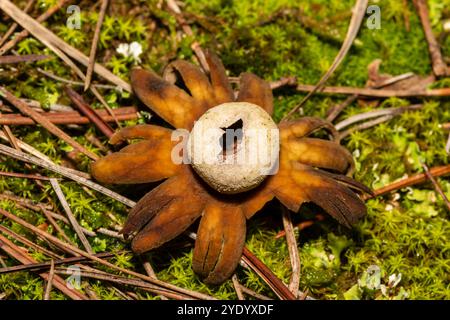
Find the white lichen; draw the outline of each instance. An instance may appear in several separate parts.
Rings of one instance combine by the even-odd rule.
[[[127,43],[121,43],[116,50],[116,52],[122,55],[127,58],[130,57],[136,62],[140,63],[140,55],[142,54],[143,50],[141,44],[135,41],[129,44]]]

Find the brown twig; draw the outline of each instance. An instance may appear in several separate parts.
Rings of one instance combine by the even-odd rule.
[[[278,80],[274,81],[271,81],[269,84],[271,89],[273,90],[277,89],[281,87],[288,86],[292,86],[297,84],[297,78],[294,76],[290,76],[288,77],[283,77]],[[239,80],[236,81],[239,82]]]
[[[319,213],[318,215],[317,213],[314,220],[307,220],[300,223],[296,225],[296,226],[292,229],[301,231],[313,225],[318,221],[320,221],[324,220],[325,217],[321,214]],[[286,231],[284,230],[282,230],[275,235],[275,239],[278,239],[285,236],[286,235]]]
[[[120,240],[123,241],[125,240],[123,235],[118,233],[118,232],[110,230],[104,228],[103,228],[96,229],[96,231],[101,234],[106,235],[110,237],[112,237]]]
[[[93,289],[89,286],[88,285],[85,289],[86,294],[88,295],[91,300],[100,300],[100,299]]]
[[[373,195],[369,195],[363,196],[365,200],[384,195],[391,192],[396,190],[405,188],[414,185],[425,182],[427,180],[427,176],[424,172],[420,174],[417,174],[410,177],[405,178],[389,184],[381,188],[375,190]],[[437,177],[445,175],[450,174],[450,165],[445,165],[447,166],[442,166],[434,167],[429,170],[430,176]]]
[[[88,141],[102,152],[106,154],[112,153],[111,152],[111,150],[107,147],[109,147],[108,145],[104,145],[102,141],[94,134],[96,133],[86,133],[84,136],[86,139]]]
[[[429,168],[428,167],[425,163],[422,163],[422,166],[424,170],[425,174],[429,180],[430,180],[433,185],[434,189],[437,191],[444,201],[450,213],[450,203],[447,197],[443,191],[440,185],[430,172]]]
[[[24,153],[11,148],[0,143],[0,153],[4,154],[19,160],[32,163],[41,167],[57,173],[65,177],[75,181],[87,187],[97,191],[110,197],[126,205],[131,207],[135,205],[135,202],[128,199],[104,187],[74,173],[73,174],[73,170],[68,170],[67,168],[57,165],[53,163],[44,161],[38,158]]]
[[[143,265],[145,272],[146,270],[147,275],[151,277],[155,277],[156,279],[156,274],[154,270],[149,261],[143,261]]]
[[[292,270],[292,274],[289,286],[289,290],[292,292],[295,297],[297,297],[299,289],[300,281],[300,259],[297,244],[293,227],[290,213],[286,207],[282,206],[282,218],[283,224],[286,234],[286,238]]]
[[[243,294],[241,289],[242,287],[239,282],[237,277],[236,274],[234,274],[231,279],[238,298],[238,300],[245,300],[245,298]]]
[[[87,66],[90,61],[84,61],[84,58],[89,59],[80,52],[66,43],[49,30],[44,27],[35,20],[21,10],[8,0],[0,1],[0,8],[6,12],[11,17],[19,23],[23,28],[27,30],[36,38],[52,51],[64,62],[83,80],[85,79],[85,75],[72,60],[67,56],[72,54],[73,58],[78,59]],[[121,86],[125,90],[130,91],[131,87],[124,81],[110,72],[106,69],[102,67],[97,67],[98,71],[108,76],[108,79]],[[90,87],[91,91],[94,95],[102,104],[114,119],[114,115],[111,109],[103,97],[95,87]],[[115,121],[120,128],[120,125],[115,118]]]
[[[408,33],[410,30],[410,19],[409,15],[410,13],[408,7],[408,0],[402,0],[403,10],[403,16],[405,28]]]
[[[103,275],[106,278],[113,276],[112,275],[106,272],[93,268],[89,266],[80,264],[78,264],[74,265],[81,268],[80,269],[87,271],[85,272],[90,272],[95,274],[99,274]],[[107,284],[106,287],[109,288],[114,291],[115,294],[121,298],[123,298],[126,300],[132,300],[134,299],[120,290],[116,287],[112,285]],[[65,269],[63,268],[59,268],[63,270]]]
[[[65,217],[59,214],[54,212],[47,209],[45,205],[41,203],[35,204],[31,202],[26,199],[10,195],[0,194],[0,199],[4,199],[9,200],[15,202],[15,205],[21,208],[29,209],[34,211],[43,213],[61,235],[65,233],[63,231],[56,222],[53,224],[51,219],[55,219],[61,221],[67,225],[71,225],[70,224],[69,220]],[[95,237],[96,233],[92,231],[82,228],[84,234],[91,237]],[[67,242],[71,242],[70,240],[66,238]]]
[[[77,112],[66,111],[62,112],[42,112],[40,114],[48,119],[52,124],[59,125],[82,124],[87,124],[91,123],[89,118],[81,115]],[[34,125],[37,123],[32,118],[26,117],[19,114],[0,114],[0,125]],[[118,121],[134,120],[139,117],[137,109],[133,107],[121,107],[123,108],[113,109],[113,113]],[[108,115],[106,110],[95,110],[104,122],[114,122],[114,118]]]
[[[340,113],[349,105],[358,99],[360,97],[356,94],[350,96],[345,100],[341,103],[332,107],[327,111],[327,115],[326,120],[331,122],[335,120]],[[379,89],[384,87],[406,79],[412,77],[414,74],[410,72],[404,74],[392,77],[375,86],[369,87],[375,89]]]
[[[84,234],[78,222],[74,216],[67,201],[57,180],[52,178],[50,182],[69,220],[75,232],[82,243],[84,247],[89,254],[93,254],[94,252],[92,248]]]
[[[84,86],[84,91],[86,91],[89,87],[91,82],[93,70],[95,63],[95,58],[99,39],[101,27],[102,26],[106,11],[109,1],[107,0],[102,0],[102,4],[100,9],[94,35],[92,42],[89,59]]]
[[[18,34],[11,40],[0,48],[0,55],[3,55],[8,51],[15,47],[15,45],[24,39],[29,36],[29,32],[27,30],[23,30]],[[46,12],[39,16],[36,20],[41,23],[45,21],[49,18],[55,13],[57,12],[64,6],[68,3],[72,2],[72,0],[60,0],[53,6],[49,8]],[[24,10],[25,13],[28,10]]]
[[[406,111],[415,110],[419,110],[424,106],[421,104],[417,104],[415,105],[411,105],[406,107],[402,107],[382,109],[374,110],[362,113],[357,114],[346,119],[342,121],[335,125],[335,128],[339,131],[355,123],[370,119],[376,118],[387,115],[392,116],[400,114]]]
[[[242,285],[239,285],[242,292],[257,299],[262,300],[273,300],[273,299],[258,293]]]
[[[72,250],[67,246],[60,242],[56,242],[52,242],[68,253],[76,256],[75,258],[65,259],[60,258],[62,263],[67,263],[71,261],[74,262],[79,260],[80,262],[84,258],[89,262],[92,259],[87,259],[86,257],[80,257],[80,255]],[[77,264],[76,265],[85,270],[97,273],[101,273],[104,277],[108,278],[112,276],[108,273],[90,267],[85,265]],[[52,237],[48,233],[37,228],[30,230],[37,234],[41,237],[46,235]],[[95,255],[95,257],[108,256],[108,257],[113,255],[105,253],[106,254],[101,254]],[[16,271],[10,269],[20,269],[21,266],[17,266],[15,267],[11,267],[6,270],[8,271]],[[27,266],[22,266],[23,268],[37,266],[40,264],[27,264]],[[40,265],[40,266],[45,268],[43,269],[48,269],[49,265],[48,263]],[[177,292],[172,294],[176,297],[180,295]],[[46,240],[45,236],[43,240]],[[164,288],[160,289],[164,291]],[[154,292],[151,289],[150,292]],[[195,292],[192,293],[195,295]],[[116,254],[120,254],[120,252]],[[173,291],[169,291],[169,293]],[[126,252],[121,253],[127,253]]]
[[[343,139],[354,132],[364,130],[375,126],[382,123],[389,121],[395,117],[394,115],[386,115],[377,118],[373,120],[367,121],[352,127],[352,128],[346,130],[339,133],[339,139]]]
[[[134,299],[117,288],[116,287],[112,287],[112,288],[117,295],[118,296],[125,300],[129,301],[134,300]]]
[[[54,164],[52,160],[31,146],[25,143],[21,140],[17,138],[15,138],[15,140],[20,149],[16,148],[16,150],[20,152],[23,150],[25,151],[46,163],[50,164]],[[85,179],[90,179],[90,175],[88,173],[70,168],[65,167],[65,170]],[[0,133],[0,139],[1,139],[9,141],[8,137],[1,132]],[[25,165],[26,168],[28,168],[28,165]]]
[[[54,259],[51,260],[49,275],[45,292],[43,301],[44,300],[50,300],[50,293],[52,289],[53,281],[55,273]]]
[[[190,37],[194,36],[193,32],[191,28],[184,18],[182,14],[181,10],[175,0],[166,0],[167,5],[171,11],[175,14],[176,19],[181,26],[185,34]],[[203,50],[198,42],[194,41],[191,45],[191,48],[194,52],[200,64],[205,71],[209,73],[209,67]]]
[[[130,297],[135,300],[141,300],[139,296],[135,293],[131,291],[127,291],[126,294]],[[164,297],[162,296],[160,295],[160,297]]]
[[[143,264],[144,269],[149,277],[157,278],[156,274],[154,270],[149,261],[144,261]],[[168,300],[168,298],[163,295],[160,295],[160,298],[163,300]]]
[[[357,95],[367,97],[376,97],[380,98],[393,97],[443,97],[450,96],[450,88],[432,89],[404,90],[382,89],[359,88],[353,87],[331,86],[323,87],[320,93],[327,94],[336,94]],[[303,91],[308,92],[313,90],[315,86],[309,85],[304,85],[300,84],[296,86],[296,91]]]
[[[65,91],[71,100],[78,110],[90,120],[104,135],[109,138],[113,135],[114,131],[101,117],[96,111],[89,106],[79,94],[69,87],[65,87]]]
[[[71,239],[66,235],[64,231],[57,223],[53,217],[52,214],[49,213],[49,211],[42,208],[41,207],[41,212],[45,215],[47,219],[50,223],[55,229],[68,243],[72,243]]]
[[[10,267],[5,267],[0,269],[0,274],[4,274],[9,273],[23,271],[39,271],[46,270],[50,268],[50,262],[44,262],[42,263],[34,263],[21,265]],[[89,261],[89,259],[85,257],[73,257],[61,259],[53,260],[55,266],[59,265],[68,264],[72,264]],[[122,251],[124,252],[112,253],[101,253],[94,255],[102,259],[106,259],[114,257],[118,254],[124,253],[128,253],[128,251]]]
[[[308,287],[305,291],[306,292],[303,292],[299,298],[299,300],[306,300],[310,297],[308,297],[309,291]]]
[[[52,73],[47,71],[40,68],[36,68],[37,72],[42,74],[49,78],[72,86],[84,86],[84,82],[70,80],[62,77],[60,77]],[[97,88],[116,90],[118,89],[117,86],[105,84],[91,83],[91,85]]]
[[[45,60],[51,58],[51,57],[47,55],[43,55],[32,54],[28,55],[23,55],[15,56],[17,55],[5,56],[0,56],[0,65],[3,64],[13,64],[25,62],[27,63]]]
[[[77,150],[94,160],[98,160],[98,156],[81,145],[68,135],[49,121],[49,120],[34,110],[21,100],[16,97],[5,88],[0,86],[0,95],[8,101],[18,109],[24,114],[30,117],[35,121],[40,124],[44,127],[50,132],[59,138],[63,140]]]
[[[26,174],[21,173],[11,172],[0,171],[0,176],[4,176],[16,178],[33,179],[38,180],[42,180],[49,181],[51,178],[43,176],[38,175]]]
[[[20,146],[18,144],[17,140],[11,130],[9,126],[5,125],[3,128],[3,130],[9,141],[12,147],[13,147],[18,150],[20,150]]]
[[[420,19],[425,35],[428,44],[428,48],[430,55],[432,64],[432,68],[434,73],[437,77],[443,77],[449,74],[448,68],[443,59],[440,49],[439,45],[434,36],[429,18],[429,15],[426,0],[413,0],[413,2],[419,15]]]
[[[29,240],[25,237],[16,233],[8,228],[4,226],[0,225],[0,232],[12,238],[16,241],[21,243],[27,246],[32,249],[43,253],[49,257],[56,259],[60,259],[62,257],[61,256],[51,251],[40,246]]]
[[[1,255],[0,257],[0,265],[4,268],[8,267],[7,266],[3,258],[2,257]]]
[[[68,46],[67,44],[50,31],[41,25],[21,10],[8,0],[0,1],[0,7],[32,34],[36,38],[52,51],[64,62],[83,80],[85,79],[85,75],[71,59],[67,55],[65,51],[61,47]],[[114,118],[114,115],[103,97],[95,87],[90,87],[91,91],[94,95],[103,105]],[[118,121],[115,119],[116,123],[119,125]]]
[[[0,47],[4,44],[7,39],[12,35],[18,26],[18,25],[15,21],[6,32],[0,40]],[[24,10],[24,12],[28,13],[33,6],[35,0],[29,0],[25,6],[23,10]]]
[[[300,103],[293,108],[281,121],[285,121],[286,120],[300,109],[304,104],[315,92],[321,88],[340,64],[348,52],[359,30],[364,17],[366,13],[366,8],[369,0],[357,0],[355,5],[353,9],[353,13],[345,39],[340,49],[331,66],[314,87],[309,92]]]
[[[79,76],[84,80],[84,75],[75,63],[59,48],[52,42],[52,38],[48,34],[53,34],[18,8],[13,4],[7,0],[4,1],[0,2],[0,8],[1,8],[22,25],[25,29],[29,30],[31,34],[39,40],[62,60]],[[20,19],[24,19],[24,20],[19,22]]]
[[[0,235],[0,248],[6,252],[10,256],[24,264],[36,263],[36,261],[6,238]],[[63,279],[58,276],[54,276],[54,283],[55,287],[66,295],[70,298],[76,300],[88,300],[88,298],[84,295],[75,290],[67,288],[66,284]],[[44,280],[49,281],[49,274],[44,272],[39,274]]]
[[[16,205],[20,205],[28,209],[30,209],[38,212],[42,209],[41,208],[50,210],[54,208],[49,204],[41,203],[35,204],[35,202],[29,199],[20,197],[15,195],[11,192],[10,191],[6,191],[2,193],[0,193],[0,200],[6,200],[11,201],[16,203]]]
[[[17,140],[9,126],[5,125],[3,127],[3,131],[11,146],[17,150],[21,150]],[[0,114],[1,116],[1,112]]]
[[[101,264],[105,266],[143,280],[153,285],[178,292],[178,293],[192,297],[192,298],[209,300],[213,298],[207,295],[182,288],[176,286],[154,278],[117,266],[109,262],[88,253],[76,247],[66,243],[32,225],[20,218],[12,214],[5,210],[0,208],[0,214],[41,236],[58,246],[74,252],[80,255],[88,258],[93,261]],[[290,293],[286,287],[286,290]]]
[[[296,298],[279,278],[275,276],[271,270],[250,251],[244,246],[243,253],[243,261],[265,281],[279,297],[283,300],[295,300]]]
[[[189,295],[177,293],[177,292],[156,286],[140,280],[138,279],[127,278],[111,274],[101,272],[87,271],[80,271],[80,276],[84,278],[88,278],[101,280],[110,282],[122,285],[127,285],[144,289],[153,293],[163,295],[174,299],[187,300],[192,299]],[[58,268],[56,271],[57,274],[66,275],[70,275],[72,274],[70,270]]]
[[[25,151],[31,154],[37,158],[43,161],[51,163],[52,161],[48,157],[31,146],[18,139],[16,139],[16,141],[21,150]],[[4,140],[5,141],[10,142],[10,140],[7,135],[0,131],[0,139]]]
[[[327,113],[326,120],[330,122],[334,121],[343,110],[348,106],[358,99],[359,95],[354,94],[347,97],[345,100],[338,104],[334,105],[328,109]]]
[[[50,48],[62,59],[72,67],[84,81],[85,76],[71,61],[64,58],[66,54],[77,61],[87,67],[89,63],[89,58],[81,52],[68,44],[58,37],[52,32],[44,27],[37,21],[18,8],[9,0],[2,0],[0,3],[0,7],[3,11],[44,44]],[[107,69],[96,62],[93,69],[95,73],[125,90],[131,93],[131,88],[130,84],[126,82],[119,77],[115,75]]]
[[[19,144],[19,142],[17,142],[21,139],[16,138],[13,133],[9,127],[10,126],[4,126],[4,131],[8,139],[16,150],[21,151]],[[44,189],[44,185],[42,184],[41,180],[35,179],[32,181],[42,190]],[[32,169],[31,165],[27,163],[24,167],[29,170]],[[55,225],[58,227],[56,223]]]

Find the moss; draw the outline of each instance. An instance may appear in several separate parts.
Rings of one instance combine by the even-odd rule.
[[[187,0],[183,10],[194,31],[194,37],[181,36],[176,20],[156,0],[142,1],[115,1],[103,23],[97,59],[119,76],[128,79],[129,70],[136,62],[118,55],[115,50],[120,43],[138,42],[143,46],[142,65],[160,71],[168,61],[177,58],[195,61],[190,45],[194,39],[218,52],[232,77],[249,70],[268,80],[295,75],[301,83],[314,84],[330,66],[345,36],[353,1],[233,0]],[[333,299],[449,299],[450,248],[449,244],[450,226],[446,206],[428,183],[368,201],[368,215],[351,231],[345,230],[328,218],[299,233],[302,269],[301,290],[309,289],[313,297]],[[353,133],[342,142],[356,157],[357,179],[374,188],[380,187],[401,177],[421,171],[420,160],[431,166],[448,164],[448,156],[445,152],[446,134],[439,125],[450,120],[449,100],[425,99],[423,110],[406,113],[374,128]],[[382,59],[381,72],[395,75],[408,72],[424,75],[431,74],[430,59],[420,22],[411,3],[404,8],[401,1],[370,1],[381,8],[381,30],[370,30],[364,24],[352,49],[329,81],[329,85],[364,86],[367,80],[367,65],[376,58]],[[231,280],[218,287],[206,287],[194,274],[191,267],[192,242],[181,237],[148,255],[160,278],[171,283],[226,299],[236,299]],[[278,205],[274,202],[250,222],[246,245],[284,281],[288,282],[291,275],[289,257],[285,241],[274,236],[282,227]],[[46,109],[53,103],[69,103],[63,92],[61,83],[45,78],[34,70],[36,66],[65,78],[77,80],[71,71],[57,58],[31,65],[19,65],[18,76],[6,78],[4,84],[21,97],[35,99]],[[120,223],[126,219],[126,208],[108,197],[86,190],[75,183],[62,180],[62,189],[77,219],[86,229],[111,228],[114,224],[107,214],[112,214]],[[48,20],[46,26],[87,55],[98,14],[87,9],[95,2],[89,1],[82,6],[82,30],[70,30],[65,25],[66,13],[63,9]],[[72,149],[40,127],[13,127],[16,135],[58,163],[67,162],[67,155]],[[42,299],[44,282],[34,274],[21,272],[0,276],[0,292],[6,292],[9,299]],[[30,180],[0,177],[0,192],[8,191],[34,201],[58,200],[47,182],[42,189]],[[305,96],[289,88],[275,90],[275,120],[279,120]],[[300,115],[324,116],[330,106],[342,101],[343,97],[317,94],[306,103]],[[442,32],[442,20],[448,17],[449,1],[431,0],[430,15],[434,32],[438,35]],[[239,267],[237,272],[239,280],[250,289],[275,297],[267,285],[254,273]],[[95,252],[118,251],[128,248],[127,244],[110,237],[100,235],[88,239]],[[0,205],[37,226],[47,221],[42,214],[19,208],[9,201],[0,201]],[[103,95],[113,108],[138,103],[133,96],[113,90],[102,90]],[[20,54],[40,53],[53,55],[33,38],[26,38],[15,47]],[[84,126],[80,128],[64,128],[78,141],[97,154],[102,152],[87,142],[86,134],[96,132],[95,128]],[[117,292],[103,283],[89,280],[90,287],[101,299],[119,299]],[[41,170],[33,166],[29,169],[9,158],[0,163],[0,170],[29,173]],[[121,255],[112,260],[115,264],[142,272],[141,261],[128,255]],[[44,246],[48,245],[13,222],[2,220],[2,224]],[[380,103],[381,108],[404,106],[419,101],[391,98]],[[337,120],[371,109],[353,102]],[[306,206],[294,218],[296,223],[310,218],[318,209]],[[33,16],[43,13],[55,0],[38,0],[32,12]],[[133,188],[134,194],[122,187],[113,187],[136,200],[146,189],[142,187]],[[79,170],[88,170],[88,159],[82,156],[77,164]],[[450,53],[450,36],[441,41],[443,53]],[[450,197],[450,183],[446,177],[439,181]],[[102,107],[89,92],[84,96],[96,108]],[[70,238],[80,245],[71,228],[61,225]],[[143,112],[139,121],[129,121],[127,125],[149,121],[148,113]],[[389,279],[401,273],[401,281],[390,288]],[[30,249],[30,254],[38,261],[47,260],[43,255]],[[449,87],[449,78],[438,81],[433,87]],[[410,19],[410,31],[405,30],[404,17],[405,10]],[[52,299],[66,299],[58,290],[53,290]],[[139,290],[139,296],[146,299],[158,298]],[[370,273],[374,265],[380,269],[379,276]],[[9,25],[1,22],[0,31],[6,31]],[[376,290],[371,287],[374,281],[381,284]],[[17,264],[13,259],[6,259],[8,265]],[[56,235],[54,228],[46,227],[49,232]],[[52,172],[40,171],[52,177]]]

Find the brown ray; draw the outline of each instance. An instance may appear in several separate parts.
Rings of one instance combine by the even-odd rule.
[[[284,140],[295,137],[296,138],[301,138],[309,135],[319,130],[324,129],[328,131],[333,137],[335,141],[338,141],[338,132],[331,123],[322,119],[315,117],[304,117],[297,120],[283,122],[279,124],[280,134],[280,139]]]
[[[132,70],[131,75],[131,82],[134,91],[140,100],[166,121],[176,128],[180,128],[191,129],[194,122],[199,117],[206,111],[200,103],[183,90],[164,80],[152,71],[137,68]]]
[[[179,198],[172,201],[163,206],[147,224],[136,236],[132,242],[132,250],[136,253],[142,253],[158,247],[166,242],[171,240],[187,229],[197,218],[201,216],[204,204],[193,196],[189,197]]]
[[[341,173],[345,173],[353,168],[353,158],[349,151],[335,142],[321,139],[311,138],[303,138],[299,139],[291,139],[288,144],[288,145],[284,150],[287,154],[290,160],[299,162],[303,164],[310,165],[315,167],[334,170]]]
[[[119,152],[112,153],[98,160],[91,165],[91,173],[94,178],[102,183],[115,184],[130,184],[145,183],[157,181],[176,175],[180,165],[174,164],[171,160],[171,155],[172,145],[171,141],[159,140],[161,141],[142,141],[128,146],[124,148]]]
[[[231,102],[235,100],[233,91],[227,77],[225,68],[220,60],[216,54],[209,50],[205,52],[205,56],[210,69],[210,76],[211,82],[214,92],[217,104],[221,104],[227,102]]]
[[[142,124],[133,126],[126,127],[116,132],[110,139],[110,144],[117,144],[129,139],[144,139],[149,140],[162,139],[166,139],[170,140],[171,136],[172,130],[160,126],[145,124]]]
[[[350,189],[346,186],[336,181],[321,171],[304,165],[297,164],[293,164],[290,170],[286,168],[275,177],[271,183],[271,187],[276,197],[290,210],[297,212],[302,204],[308,202],[312,202],[319,206],[339,222],[348,228],[366,214],[366,208],[364,202]]]
[[[240,260],[245,240],[246,228],[246,220],[239,206],[231,206],[224,203],[211,203],[206,207],[204,215],[201,220],[194,249],[193,266],[194,271],[202,278],[205,283],[212,284],[220,284],[231,276]]]
[[[242,73],[240,76],[240,88],[238,96],[237,101],[247,102],[255,104],[261,107],[268,113],[272,116],[273,110],[273,97],[271,89],[268,83],[255,75],[251,73]]]
[[[205,201],[205,192],[196,182],[187,166],[182,166],[177,175],[168,179],[148,193],[130,210],[129,215],[124,227],[121,232],[125,235],[138,232],[159,212],[174,203],[183,202],[186,206],[195,208],[203,206]]]
[[[192,96],[199,102],[200,102],[205,109],[210,108],[218,104],[216,101],[213,89],[206,75],[201,71],[199,67],[192,64],[186,61],[178,60],[169,64],[166,68],[164,72],[163,78],[173,84],[176,84],[178,73]]]

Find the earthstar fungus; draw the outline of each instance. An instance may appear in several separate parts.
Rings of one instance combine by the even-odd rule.
[[[300,119],[279,124],[279,155],[277,171],[262,177],[255,174],[248,185],[232,186],[227,182],[221,185],[216,176],[206,177],[201,168],[185,163],[174,163],[171,153],[178,142],[171,139],[173,130],[159,126],[145,124],[125,128],[115,133],[109,142],[116,144],[129,139],[143,139],[95,162],[91,169],[93,177],[104,183],[123,184],[145,183],[165,180],[144,196],[130,212],[122,232],[126,237],[135,234],[132,244],[133,252],[142,253],[158,247],[180,234],[201,217],[193,256],[193,270],[208,284],[220,284],[232,275],[241,257],[246,235],[246,222],[269,201],[276,198],[291,211],[298,212],[302,203],[311,202],[321,207],[341,224],[349,227],[365,214],[366,208],[357,193],[371,192],[368,188],[349,177],[354,166],[351,154],[339,144],[337,131],[330,123],[318,118],[306,117]],[[150,70],[134,69],[131,74],[132,87],[140,100],[174,128],[192,130],[196,121],[209,111],[214,112],[221,109],[211,109],[224,104],[234,105],[232,113],[242,108],[243,114],[256,106],[262,109],[262,114],[272,115],[273,99],[271,89],[265,81],[250,73],[241,73],[239,91],[236,98],[227,77],[223,64],[213,52],[205,52],[210,71],[208,76],[196,66],[186,61],[174,61],[167,66],[162,77]],[[247,115],[231,119],[221,129],[235,126],[243,128],[243,138],[246,134],[245,124],[253,118],[254,110]],[[310,137],[318,130],[327,130],[331,140]],[[236,148],[236,140],[231,148]],[[234,171],[228,176],[236,175]]]
[[[228,102],[212,108],[205,112],[196,122],[191,132],[185,149],[187,154],[187,161],[201,178],[211,187],[221,193],[228,194],[234,194],[248,191],[258,186],[269,174],[273,174],[277,170],[279,151],[279,130],[269,114],[257,105],[246,102]]]

